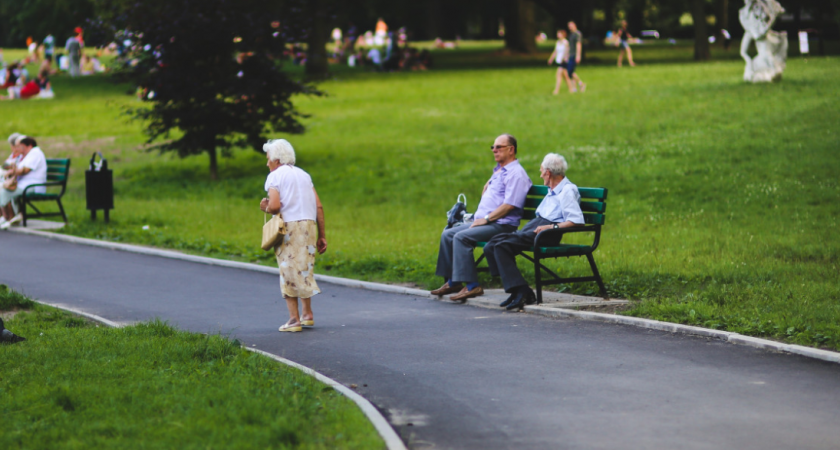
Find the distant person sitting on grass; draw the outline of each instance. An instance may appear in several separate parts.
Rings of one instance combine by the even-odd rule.
[[[546,155],[540,167],[540,176],[549,188],[549,192],[536,210],[536,217],[520,230],[515,232],[500,234],[489,240],[484,249],[491,275],[501,277],[505,292],[512,295],[500,305],[510,310],[520,309],[526,304],[532,304],[536,302],[535,294],[521,274],[516,264],[516,255],[533,247],[537,235],[544,230],[571,227],[584,224],[584,219],[580,204],[580,195],[578,189],[565,175],[568,166],[566,160],[558,154],[551,153]]]
[[[478,242],[487,241],[496,235],[515,231],[519,225],[523,212],[527,193],[532,184],[527,174],[517,159],[517,140],[507,133],[497,137],[491,148],[497,164],[490,179],[484,186],[481,199],[475,214],[476,220],[470,224],[462,224],[445,230],[441,235],[436,275],[445,278],[445,283],[438,289],[431,291],[433,295],[442,296],[448,294],[455,294],[449,298],[454,301],[463,302],[470,298],[483,295],[484,291],[478,282],[478,276],[473,252]]]
[[[26,187],[36,184],[47,183],[47,163],[43,151],[38,147],[35,140],[26,136],[21,136],[16,139],[17,150],[22,158],[7,174],[7,178],[16,177],[17,181],[15,189],[7,189],[5,182],[0,191],[0,210],[4,219],[0,222],[0,229],[7,229],[13,224],[22,220],[22,215],[18,211],[18,207],[15,200],[22,195]],[[39,186],[30,191],[36,193],[46,193],[46,186]]]
[[[290,316],[289,320],[278,329],[282,332],[302,332],[302,326],[314,326],[314,317],[311,305],[311,297],[321,292],[314,278],[315,253],[323,254],[327,248],[323,208],[309,174],[295,166],[295,153],[291,144],[283,139],[269,140],[263,147],[267,155],[267,165],[270,171],[264,186],[269,198],[261,199],[260,208],[265,213],[281,215],[286,225],[287,232],[282,242],[274,249],[280,272],[280,285]],[[303,312],[299,312],[298,298],[303,306]]]

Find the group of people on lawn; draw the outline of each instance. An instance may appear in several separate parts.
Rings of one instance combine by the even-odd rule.
[[[517,158],[518,144],[513,135],[503,134],[496,138],[491,148],[496,164],[491,177],[484,186],[481,199],[472,222],[460,224],[446,230],[441,234],[436,274],[445,280],[444,284],[431,293],[440,296],[450,294],[453,301],[462,302],[485,293],[478,281],[474,250],[479,242],[487,242],[484,251],[492,275],[500,277],[509,298],[499,306],[510,310],[521,309],[524,305],[536,302],[536,296],[516,266],[515,255],[532,247],[538,234],[546,229],[571,227],[584,224],[578,188],[566,177],[567,161],[556,153],[547,153],[540,166],[540,176],[549,191],[536,210],[536,217],[517,232],[532,182]],[[323,209],[310,175],[295,165],[295,152],[290,143],[282,138],[264,144],[269,172],[264,188],[268,195],[260,201],[260,210],[266,213],[282,215],[287,227],[286,236],[274,249],[279,268],[281,291],[286,301],[290,319],[278,329],[282,332],[299,332],[306,326],[314,326],[314,316],[311,305],[311,297],[321,292],[313,276],[315,255],[324,253],[327,248]],[[299,310],[299,298],[304,310]]]
[[[19,211],[17,201],[23,194],[27,187],[35,185],[41,185],[47,182],[47,164],[46,157],[33,138],[19,133],[14,133],[7,138],[11,148],[11,155],[5,159],[0,170],[0,210],[0,229],[6,229],[24,218]],[[46,186],[34,186],[27,192],[34,193],[46,193]]]

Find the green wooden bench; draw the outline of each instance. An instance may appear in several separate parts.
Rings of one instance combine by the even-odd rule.
[[[23,222],[24,228],[27,224],[27,220],[33,218],[57,216],[61,216],[66,223],[67,219],[63,206],[61,202],[61,197],[65,194],[67,181],[69,175],[70,159],[47,159],[47,182],[45,183],[31,185],[26,187],[21,198],[21,209],[23,216]],[[41,212],[33,203],[41,201],[53,201],[57,202],[60,212]],[[60,186],[60,192],[35,193],[33,189],[40,186],[48,186],[46,187]],[[29,213],[27,207],[32,209],[35,213]]]
[[[592,254],[599,245],[602,227],[605,222],[606,200],[608,192],[607,188],[579,188],[581,199],[580,207],[584,214],[585,225],[566,228],[545,230],[537,235],[534,247],[528,250],[533,256],[524,253],[520,255],[534,264],[535,270],[537,303],[542,303],[542,286],[564,283],[596,281],[600,290],[600,296],[606,298],[606,289],[598,270]],[[562,278],[544,265],[541,261],[548,259],[574,256],[586,256],[590,265],[593,275],[584,277]],[[547,186],[532,186],[527,195],[523,218],[530,220],[536,218],[536,210],[549,191]],[[585,245],[560,243],[563,235],[568,233],[594,233],[592,244]],[[483,248],[487,242],[479,242],[476,246]],[[484,258],[483,253],[476,264],[481,262]],[[547,272],[548,278],[543,278],[543,272]],[[478,270],[487,271],[490,269],[485,267]]]

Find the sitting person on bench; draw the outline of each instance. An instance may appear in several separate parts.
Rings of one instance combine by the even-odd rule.
[[[17,176],[17,187],[13,192],[0,186],[0,212],[2,212],[2,220],[0,220],[0,229],[7,229],[14,223],[23,220],[22,214],[18,213],[17,198],[22,196],[26,187],[35,184],[47,183],[47,162],[44,154],[34,139],[26,136],[19,136],[16,141],[17,149],[22,158],[7,176]],[[46,193],[46,187],[36,187],[32,189],[36,193]]]
[[[516,158],[517,148],[517,141],[512,135],[504,134],[499,136],[491,147],[497,165],[491,178],[484,186],[482,197],[475,214],[476,220],[470,224],[462,224],[445,230],[441,236],[436,275],[443,277],[446,281],[441,288],[431,291],[433,295],[441,296],[453,293],[458,293],[450,297],[454,301],[464,302],[469,298],[484,294],[483,288],[479,284],[475,260],[473,252],[478,242],[486,241],[498,234],[515,231],[518,227],[522,216],[527,194],[532,185],[531,180]],[[467,284],[462,288],[461,283]]]
[[[536,302],[535,294],[521,274],[516,264],[515,257],[521,252],[533,248],[537,234],[550,228],[564,228],[584,224],[584,219],[580,204],[580,196],[577,186],[564,177],[568,166],[565,157],[552,153],[545,156],[540,168],[540,176],[549,188],[549,192],[536,211],[536,217],[519,231],[500,234],[490,239],[484,248],[484,252],[492,276],[500,276],[506,293],[512,294],[500,306],[512,310],[519,310],[526,304],[532,304]]]

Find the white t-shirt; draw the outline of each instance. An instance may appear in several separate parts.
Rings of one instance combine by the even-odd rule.
[[[558,40],[555,47],[556,56],[555,60],[557,64],[559,64],[566,60],[568,53],[568,41],[564,39],[565,40]]]
[[[308,173],[294,166],[284,165],[269,173],[264,187],[267,193],[271,187],[280,194],[281,208],[281,214],[284,221],[289,222],[308,220],[317,220],[317,204],[312,181]]]
[[[47,164],[45,156],[42,150],[38,147],[33,147],[23,159],[18,164],[17,168],[26,167],[31,171],[24,175],[18,177],[18,188],[24,188],[30,185],[44,183],[47,181]],[[46,193],[46,186],[41,186],[34,189],[34,193]]]

